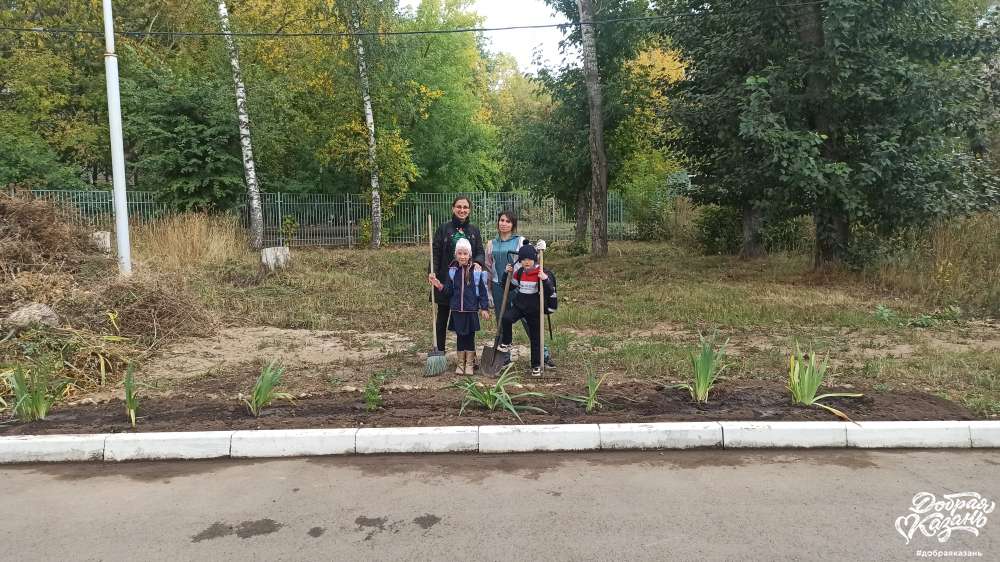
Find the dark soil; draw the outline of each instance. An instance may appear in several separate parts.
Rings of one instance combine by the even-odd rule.
[[[518,423],[514,416],[505,412],[487,412],[471,406],[460,417],[461,392],[448,389],[385,392],[383,408],[373,413],[365,412],[360,393],[340,392],[325,396],[298,400],[293,404],[278,402],[266,409],[259,418],[250,417],[243,403],[235,401],[215,401],[184,398],[149,398],[141,402],[136,431],[165,431],[469,425],[493,425]],[[782,421],[837,420],[834,416],[821,408],[791,406],[783,385],[759,381],[752,384],[717,386],[709,404],[702,406],[693,405],[687,392],[644,383],[629,383],[609,388],[600,395],[605,407],[589,416],[575,403],[552,397],[524,402],[546,410],[546,414],[525,412],[520,415],[526,424],[538,424],[749,420]],[[977,417],[959,404],[923,393],[881,393],[868,391],[864,397],[828,400],[827,404],[847,413],[854,421],[893,420],[969,420]],[[0,425],[0,434],[109,433],[132,431],[127,422],[122,401],[113,401],[102,404],[55,408],[46,420],[30,423],[10,422]]]

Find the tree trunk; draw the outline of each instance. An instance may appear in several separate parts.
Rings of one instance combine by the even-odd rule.
[[[591,159],[592,179],[591,196],[592,254],[602,257],[608,254],[608,232],[607,217],[608,195],[607,181],[608,173],[603,134],[602,95],[598,69],[592,5],[590,0],[576,0],[580,15],[585,82],[588,95],[589,117],[590,122],[589,133],[589,143]]]
[[[850,225],[845,213],[835,211],[831,212],[825,207],[815,210],[814,217],[816,240],[816,245],[814,257],[814,268],[819,269],[830,266],[843,261],[846,256],[850,243]]]
[[[577,194],[576,211],[576,220],[574,236],[574,246],[583,248],[585,244],[590,211],[590,193],[586,190],[582,190]]]
[[[235,89],[236,102],[242,157],[248,196],[249,211],[250,242],[253,249],[258,250],[263,247],[263,220],[260,193],[256,172],[251,139],[250,124],[246,100],[246,92],[241,73],[237,46],[231,33],[228,11],[225,1],[220,0],[218,6],[219,19],[230,59]]]
[[[354,38],[357,51],[357,61],[365,119],[368,135],[368,145],[370,172],[370,181],[372,205],[371,222],[372,220],[371,247],[376,249],[380,247],[382,226],[382,219],[379,174],[377,160],[375,127],[370,94],[370,88],[362,36],[356,35],[361,31],[356,11],[351,11],[352,24],[355,34]]]
[[[767,254],[763,244],[761,233],[763,218],[761,210],[751,205],[742,210],[743,241],[739,257],[745,259],[750,259],[763,257]]]
[[[836,160],[836,133],[833,129],[833,119],[828,113],[825,100],[829,87],[829,80],[823,71],[825,43],[823,25],[824,5],[815,4],[802,7],[799,13],[799,37],[803,44],[811,50],[810,63],[812,70],[806,74],[806,84],[808,115],[811,127],[826,138],[820,149],[822,157],[829,161]],[[850,221],[841,201],[830,187],[826,185],[826,191],[818,194],[814,211],[816,242],[816,249],[814,257],[814,268],[819,269],[841,261],[845,258],[849,243]]]

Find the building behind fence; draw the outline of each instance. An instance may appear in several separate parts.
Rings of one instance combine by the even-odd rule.
[[[297,225],[289,244],[295,246],[356,246],[364,244],[370,229],[371,203],[364,195],[347,194],[261,193],[266,245],[285,244],[282,226],[284,222]],[[461,194],[470,198],[473,204],[473,221],[483,229],[485,236],[490,236],[498,213],[504,210],[514,211],[519,218],[518,232],[530,238],[543,238],[549,241],[565,241],[574,239],[575,215],[553,198],[543,198],[524,192],[482,192]],[[417,193],[408,195],[387,212],[383,210],[383,242],[390,244],[416,244],[427,241],[427,215],[431,214],[435,226],[451,218],[451,203],[458,194],[432,193]],[[32,195],[77,208],[80,221],[96,229],[112,230],[114,221],[111,191],[35,190]],[[154,192],[127,191],[129,216],[132,224],[141,224],[175,212],[169,205],[158,200]],[[635,236],[635,225],[630,221],[621,197],[610,193],[608,208],[609,237],[614,241]],[[243,226],[247,224],[246,204],[237,207]]]

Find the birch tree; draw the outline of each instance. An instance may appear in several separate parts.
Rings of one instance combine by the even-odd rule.
[[[228,9],[224,0],[220,0],[218,4],[218,11],[221,29],[224,35],[232,70],[235,92],[241,150],[250,210],[250,240],[252,248],[259,250],[263,245],[263,220],[260,193],[256,172],[251,139],[250,122],[246,100],[246,92],[241,73],[239,62],[239,54],[234,38],[231,33],[230,28]]]
[[[608,252],[607,206],[608,202],[608,170],[604,142],[602,107],[602,96],[598,70],[596,44],[593,25],[593,12],[590,0],[577,0],[580,17],[585,82],[588,100],[590,125],[589,130],[589,142],[591,162],[591,218],[592,232],[591,253],[596,256],[606,256]]]
[[[359,20],[356,10],[351,9],[351,25],[354,32],[353,38],[357,52],[357,64],[366,126],[368,134],[368,147],[370,171],[371,203],[371,247],[377,249],[381,245],[382,215],[376,140],[375,127],[371,101],[369,79],[362,36],[360,34],[360,27]]]

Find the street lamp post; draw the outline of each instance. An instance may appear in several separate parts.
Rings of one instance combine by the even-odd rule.
[[[119,87],[118,63],[115,52],[114,31],[111,0],[103,0],[103,13],[106,51],[104,56],[105,64],[111,149],[112,153],[113,198],[117,251],[119,268],[121,276],[128,276],[132,273],[130,250],[129,228],[125,178],[125,169]]]

